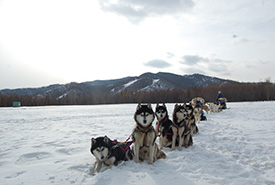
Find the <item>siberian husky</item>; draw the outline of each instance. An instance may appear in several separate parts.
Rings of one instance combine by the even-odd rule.
[[[177,137],[178,139],[178,149],[181,150],[182,150],[182,146],[187,147],[192,145],[192,138],[190,130],[190,126],[187,123],[187,117],[186,104],[182,105],[180,105],[176,104],[174,108],[173,115],[173,122],[172,129],[173,133],[172,140],[172,146],[171,150],[175,150],[176,143]]]
[[[130,148],[131,142],[128,142],[120,143],[116,141],[112,141],[111,139],[106,136],[104,137],[91,138],[91,146],[90,150],[93,155],[95,156],[96,160],[93,171],[93,176],[97,172],[99,172],[102,167],[102,163],[103,164],[107,167],[103,170],[110,168],[114,165],[118,165],[118,163],[123,161],[132,160],[133,158],[133,154],[131,149]]]
[[[216,113],[220,111],[220,104],[217,105],[217,104],[210,102],[208,103],[206,104],[208,104],[210,109],[210,113]]]
[[[208,105],[209,104],[204,104],[202,108],[203,108],[204,111],[208,114],[208,113],[210,109]]]
[[[197,98],[193,98],[191,101],[192,106],[195,107],[197,104],[197,102],[201,102],[202,106],[203,105],[205,104],[205,100],[204,99],[200,97],[195,97]]]
[[[159,150],[157,145],[155,142],[157,136],[154,127],[152,126],[155,116],[151,106],[151,104],[146,104],[144,105],[138,104],[136,111],[134,115],[134,119],[136,123],[136,125],[133,131],[132,135],[132,139],[134,143],[133,150],[136,162],[139,162],[140,160],[144,160],[148,159],[148,163],[151,164],[157,159],[161,158],[165,158],[167,156],[160,150]]]
[[[195,123],[198,124],[200,122],[202,114],[202,106],[200,105],[196,105],[194,108],[193,112],[195,119]]]
[[[159,141],[160,149],[162,149],[164,147],[171,147],[172,141],[172,133],[173,135],[172,127],[173,123],[169,118],[167,109],[165,104],[164,103],[161,105],[157,104],[156,107],[155,114],[157,118],[156,129],[157,135],[159,135]]]
[[[191,135],[192,136],[198,132],[198,128],[196,124],[195,119],[193,112],[194,110],[192,105],[191,104],[187,104],[189,105],[186,105],[187,116],[187,120],[186,118],[188,126],[190,127]]]

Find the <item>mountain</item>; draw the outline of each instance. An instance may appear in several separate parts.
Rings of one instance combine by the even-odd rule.
[[[127,77],[119,79],[109,80],[99,80],[87,82],[79,83],[74,82],[66,84],[56,84],[44,87],[36,88],[7,89],[0,90],[0,94],[8,96],[11,94],[16,94],[19,96],[38,96],[42,97],[49,96],[57,98],[61,98],[69,94],[90,94],[95,92],[100,93],[110,93],[114,94],[122,92],[126,90],[131,91],[145,91],[164,90],[178,88],[182,89],[186,89],[189,87],[204,87],[208,86],[212,84],[219,84],[230,83],[234,82],[234,81],[211,77],[199,74],[187,75],[180,75],[169,73],[160,72],[155,74],[153,73],[145,73],[139,76],[135,77]]]

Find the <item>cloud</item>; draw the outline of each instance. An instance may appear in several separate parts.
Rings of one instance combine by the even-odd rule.
[[[227,63],[231,63],[232,61],[224,59],[212,57],[202,57],[198,55],[185,55],[182,57],[180,57],[184,60],[179,62],[181,63],[189,66],[191,66],[196,65],[200,63],[204,63],[205,64],[209,63],[211,64],[215,64],[220,63],[218,64]]]
[[[184,67],[186,68],[181,68],[181,71],[186,74],[195,74],[196,73],[201,74],[205,74],[206,75],[205,71],[196,67]]]
[[[163,60],[157,59],[153,59],[155,60],[151,60],[143,64],[146,66],[157,68],[166,68],[171,66],[171,64]]]
[[[236,42],[238,44],[243,43],[247,43],[254,42],[252,40],[244,37],[240,38],[238,38]]]
[[[212,72],[216,72],[215,73],[227,76],[230,76],[231,74],[230,70],[229,72],[229,67],[226,65],[228,64],[232,62],[232,61],[224,59],[218,58],[211,58],[213,59],[209,59],[209,62],[207,66],[208,70]]]
[[[206,58],[201,57],[197,55],[186,55],[181,58],[184,60],[179,63],[185,64],[191,66],[198,64],[200,62],[206,62],[210,61]]]
[[[172,58],[176,56],[172,53],[168,52],[167,52],[167,58]]]
[[[231,75],[230,71],[229,71],[227,66],[223,64],[220,64],[216,65],[208,65],[207,69],[208,67],[208,70],[212,71],[210,72],[215,72],[215,73],[224,75],[229,76]]]
[[[176,15],[176,14],[190,11],[194,6],[194,4],[193,0],[138,0],[115,0],[117,1],[111,0],[98,0],[102,10],[110,12],[113,12],[126,17],[130,22],[137,23],[143,20],[148,17],[163,15]]]
[[[232,37],[234,38],[234,42],[236,45],[245,44],[262,44],[268,42],[265,40],[258,40],[250,38],[244,37],[239,37],[235,36],[237,37]]]
[[[197,55],[185,55],[182,57],[180,57],[184,60],[179,62],[182,64],[187,65],[187,67],[183,68],[182,67],[182,71],[192,73],[198,73],[205,74],[207,70],[208,71],[211,73],[214,72],[214,73],[223,75],[230,76],[231,74],[227,65],[228,64],[232,62],[232,61],[215,57],[204,57]]]

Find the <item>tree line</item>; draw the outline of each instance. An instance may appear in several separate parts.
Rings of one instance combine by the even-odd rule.
[[[275,100],[275,84],[267,80],[266,82],[254,83],[236,83],[232,84],[230,83],[221,85],[215,84],[205,87],[190,87],[185,90],[181,89],[161,90],[157,90],[148,92],[144,91],[130,91],[126,90],[122,92],[116,94],[106,93],[100,93],[95,91],[91,94],[79,93],[77,94],[73,93],[69,93],[61,98],[55,98],[48,95],[44,96],[19,96],[16,94],[11,94],[8,96],[0,94],[0,107],[10,107],[14,101],[20,101],[22,106],[36,106],[59,105],[88,105],[109,104],[132,103],[145,102],[156,103],[161,102],[170,103],[174,103],[189,102],[192,98],[197,97],[201,97],[208,101],[213,102],[216,100],[217,92],[220,90],[227,99],[227,100],[231,102],[252,101],[264,101]]]

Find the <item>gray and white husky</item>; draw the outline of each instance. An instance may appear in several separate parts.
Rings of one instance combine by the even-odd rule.
[[[157,136],[154,127],[152,126],[155,116],[151,106],[151,104],[143,104],[145,105],[138,104],[136,111],[134,115],[134,119],[136,123],[136,125],[132,133],[132,139],[134,143],[133,150],[136,162],[142,161],[144,160],[148,160],[148,163],[151,164],[155,161],[160,158],[165,158],[166,156],[158,147],[156,143],[155,142]]]
[[[113,165],[117,166],[120,162],[130,160],[134,159],[133,158],[133,154],[131,148],[130,149],[131,142],[127,142],[121,143],[116,141],[112,141],[111,139],[106,136],[103,137],[91,138],[91,150],[90,148],[91,153],[95,156],[96,160],[93,171],[93,176],[97,172],[99,172],[102,167],[103,163],[106,167],[104,170],[112,167]]]
[[[196,105],[193,110],[193,114],[195,119],[195,122],[196,124],[200,123],[201,118],[202,114],[202,106],[200,105]]]

